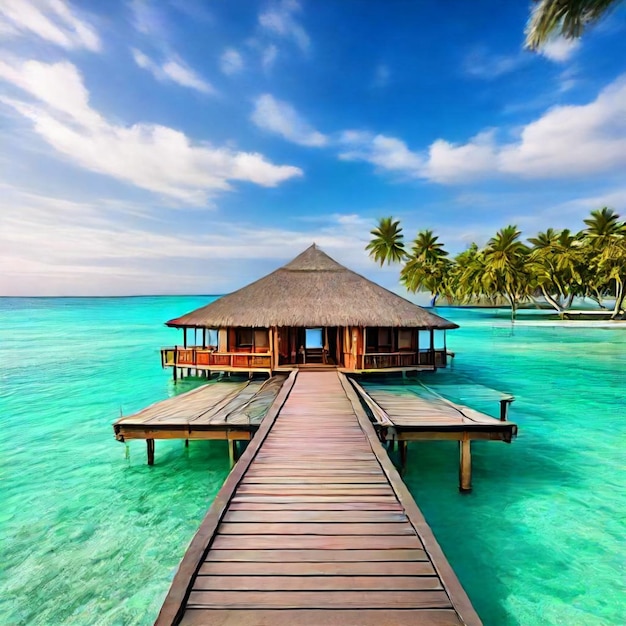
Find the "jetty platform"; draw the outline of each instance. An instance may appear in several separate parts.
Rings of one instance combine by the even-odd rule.
[[[426,398],[419,396],[409,390],[377,387],[371,388],[364,388],[356,381],[352,379],[352,383],[362,400],[370,410],[380,439],[387,442],[390,450],[397,444],[399,449],[401,467],[405,467],[407,456],[407,442],[412,441],[450,440],[459,442],[459,490],[468,493],[472,488],[472,463],[471,459],[472,441],[479,440],[497,440],[510,443],[517,434],[517,424],[508,421],[508,407],[514,399],[511,395],[504,396],[500,401],[500,420],[466,406],[454,403],[424,386]]]
[[[173,625],[271,626],[478,625],[480,620],[413,499],[390,460],[352,384],[337,371],[293,372],[285,381],[251,441],[218,494],[182,560],[156,622],[157,626]]]
[[[287,379],[287,375],[276,375],[265,381],[256,380],[212,382],[191,391],[158,402],[132,415],[120,418],[114,424],[115,438],[122,442],[134,439],[146,439],[148,451],[148,464],[154,464],[155,439],[213,440],[220,439],[229,441],[229,451],[233,464],[237,455],[236,441],[250,441],[259,426],[266,412]]]

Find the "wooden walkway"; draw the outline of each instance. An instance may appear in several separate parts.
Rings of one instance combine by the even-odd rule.
[[[281,390],[252,441],[220,491],[182,561],[157,620],[157,625],[265,625],[269,626],[476,625],[481,623],[416,505],[385,452],[350,383],[338,372],[293,372]]]

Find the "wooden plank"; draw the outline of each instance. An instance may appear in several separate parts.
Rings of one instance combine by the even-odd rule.
[[[270,494],[264,495],[244,494],[233,497],[233,503],[271,503],[326,503],[333,502],[356,503],[396,503],[396,498],[392,496],[378,495],[362,495],[356,496],[347,494],[325,495],[316,495],[312,494],[300,495],[290,495]]]
[[[396,500],[388,499],[383,502],[356,502],[349,500],[342,502],[304,502],[300,501],[290,502],[230,502],[229,511],[240,511],[244,510],[249,511],[403,511],[403,506]]]
[[[252,473],[248,472],[240,485],[263,484],[280,485],[297,484],[295,485],[316,484],[326,486],[344,484],[353,484],[366,485],[381,484],[388,485],[387,481],[380,473],[369,475],[354,475],[350,476],[340,475],[314,475],[294,477],[295,476],[259,476]]]
[[[362,407],[354,389],[342,374],[340,380],[353,407],[362,429],[369,439],[372,450],[393,487],[408,516],[424,544],[434,566],[462,622],[467,626],[482,626],[482,623],[454,572],[448,562],[425,519],[382,446],[376,435],[374,428]]]
[[[364,535],[391,535],[414,535],[415,531],[407,521],[392,523],[308,523],[304,522],[290,523],[264,523],[260,524],[256,522],[250,523],[221,523],[217,530],[219,535],[303,535],[320,536],[349,535],[353,536]]]
[[[392,511],[312,511],[308,510],[300,511],[291,510],[281,511],[262,511],[234,510],[230,507],[223,518],[223,522],[234,522],[275,523],[314,522],[327,524],[335,522],[348,523],[379,523],[406,522],[407,518],[403,513]]]
[[[167,595],[155,622],[155,626],[168,626],[177,622],[182,615],[192,582],[193,577],[199,568],[207,552],[211,540],[237,485],[245,473],[268,434],[275,419],[286,400],[295,382],[296,372],[288,377],[268,411],[258,431],[256,436],[248,446],[219,491],[201,525],[191,542],[183,558],[175,575]]]
[[[442,589],[440,579],[435,576],[331,576],[325,575],[317,576],[313,575],[299,576],[263,575],[259,576],[247,575],[232,575],[212,576],[198,575],[195,580],[193,590],[228,591],[313,591],[317,592],[324,591],[408,591],[435,590]],[[370,563],[372,575],[376,570],[376,563]]]
[[[301,575],[316,576],[370,576],[373,570],[377,576],[431,576],[436,575],[434,569],[429,561],[412,561],[365,561],[343,562],[339,561],[317,562],[273,562],[235,561],[227,562],[207,561],[203,563],[199,571],[199,575],[230,576],[270,576],[274,575],[293,576]]]
[[[268,549],[338,549],[345,550],[368,549],[413,549],[422,548],[422,544],[416,535],[398,536],[390,535],[380,536],[374,535],[342,536],[300,536],[264,535],[218,535],[214,538],[213,549],[231,550]]]
[[[281,496],[298,495],[309,495],[324,496],[345,495],[357,497],[361,495],[372,496],[380,495],[393,497],[393,493],[388,485],[384,485],[342,484],[338,485],[330,484],[318,484],[286,485],[280,484],[276,485],[272,484],[243,484],[242,482],[237,490],[237,497],[247,495],[277,495]]]
[[[315,609],[260,609],[250,610],[190,609],[185,614],[180,626],[348,626],[463,626],[456,612],[450,609],[421,609],[417,617],[415,611],[390,608],[382,609],[360,610],[334,608],[333,610]]]
[[[278,549],[275,545],[274,549],[227,549],[221,550],[214,547],[206,554],[205,561],[213,561],[268,562],[324,562],[339,561],[343,562],[402,561],[427,561],[428,557],[423,549],[356,549],[352,550],[338,549],[292,549],[284,548]]]
[[[450,600],[444,591],[381,591],[374,593],[367,591],[324,591],[320,592],[298,591],[265,592],[261,591],[191,591],[188,602],[188,608],[199,608],[203,607],[214,608],[246,609],[253,608],[357,608],[361,609],[382,608],[450,608]]]

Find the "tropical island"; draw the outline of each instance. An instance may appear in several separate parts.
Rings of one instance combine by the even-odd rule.
[[[410,292],[426,291],[432,295],[431,305],[435,306],[440,297],[449,305],[481,303],[497,307],[504,301],[510,308],[513,321],[521,305],[551,306],[563,319],[570,315],[576,298],[590,299],[611,320],[623,319],[626,294],[626,224],[614,210],[605,207],[594,211],[584,221],[585,227],[577,232],[550,228],[524,241],[517,225],[509,225],[499,230],[483,248],[474,243],[466,250],[452,258],[432,230],[420,230],[407,251],[400,222],[391,216],[380,219],[377,227],[371,231],[371,239],[367,247],[371,258],[380,264],[401,264],[400,282]]]

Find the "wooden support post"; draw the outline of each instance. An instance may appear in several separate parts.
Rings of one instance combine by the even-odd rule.
[[[177,380],[177,369],[176,365],[174,365],[173,370],[173,379],[175,383]]]
[[[395,447],[395,438],[394,440],[393,438],[388,440],[388,447],[387,445],[388,452],[393,452]]]
[[[400,460],[401,470],[404,471],[406,467],[407,456],[408,446],[407,441],[399,440],[398,444],[400,456]]]
[[[229,438],[228,443],[229,455],[230,467],[232,468],[235,464],[236,460],[235,455],[235,440]]]
[[[508,417],[508,410],[511,403],[513,402],[514,398],[510,397],[500,399],[500,421],[507,421]]]
[[[436,364],[436,355],[435,351],[434,334],[434,329],[430,328],[430,353],[433,367],[435,370],[437,369]]]
[[[459,441],[460,456],[459,465],[459,490],[463,493],[471,492],[472,488],[471,481],[472,464],[471,463],[471,440],[467,439],[463,439],[462,441]]]
[[[147,461],[149,466],[155,465],[154,464],[155,443],[154,439],[146,439],[147,447]]]
[[[189,439],[185,439],[185,447],[188,448],[189,446]]]

